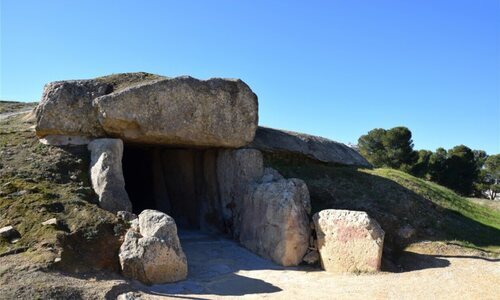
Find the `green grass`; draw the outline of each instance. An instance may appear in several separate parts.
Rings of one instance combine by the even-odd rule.
[[[415,242],[425,240],[449,242],[500,254],[500,212],[472,202],[441,186],[412,176],[403,172],[390,169],[359,169],[351,167],[329,165],[308,159],[297,155],[268,153],[264,155],[266,165],[275,168],[286,177],[302,178],[307,184],[310,192],[313,212],[331,208],[365,211],[379,222],[386,233],[386,244],[389,248],[398,251]],[[401,237],[397,232],[405,226],[412,226],[417,233],[409,239]]]
[[[438,205],[442,207],[463,215],[482,224],[490,226],[497,229],[500,229],[500,212],[472,202],[466,198],[460,196],[451,190],[435,183],[418,178],[403,172],[391,169],[377,169],[373,170],[364,170],[365,172],[392,180]]]
[[[51,266],[57,256],[63,258],[58,265],[62,270],[109,269],[118,269],[116,254],[121,242],[119,238],[125,226],[112,214],[99,208],[95,203],[97,198],[90,185],[89,174],[89,154],[85,146],[60,148],[48,146],[40,143],[30,127],[34,122],[27,120],[23,114],[0,121],[0,227],[11,225],[20,233],[20,239],[15,243],[5,239],[0,239],[0,254],[9,252],[16,249],[25,249],[24,255],[29,256],[31,262]],[[55,217],[59,221],[59,226],[43,226],[42,222]]]

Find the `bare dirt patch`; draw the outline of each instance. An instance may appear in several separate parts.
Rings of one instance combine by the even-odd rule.
[[[181,234],[184,249],[188,258],[190,274],[187,280],[179,283],[142,287],[140,292],[130,293],[141,299],[227,299],[235,298],[252,299],[270,298],[279,299],[497,299],[500,279],[500,260],[482,256],[482,252],[464,249],[458,246],[432,242],[413,245],[401,258],[403,271],[396,273],[384,272],[373,274],[347,275],[334,275],[308,267],[285,268],[277,266],[251,253],[232,241],[191,232]]]

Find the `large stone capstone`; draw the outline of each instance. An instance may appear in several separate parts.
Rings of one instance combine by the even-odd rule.
[[[120,74],[113,77],[98,78],[91,80],[67,81],[54,82],[46,85],[42,99],[36,111],[37,118],[36,133],[41,138],[53,135],[95,137],[119,137],[125,142],[186,146],[213,147],[225,147],[234,148],[245,146],[253,140],[258,122],[258,106],[257,97],[245,83],[238,79],[228,79],[214,78],[207,80],[200,80],[187,76],[183,77],[169,78],[154,75],[142,77]],[[128,86],[126,81],[127,76],[134,78]]]
[[[75,80],[73,81],[64,81],[52,82],[45,85],[41,101],[36,109],[36,115],[37,121],[36,128],[36,132],[39,137],[43,137],[55,135],[104,137],[105,133],[98,121],[96,112],[92,106],[92,101],[97,97],[104,95],[112,90],[112,87],[108,84],[92,80]]]
[[[270,172],[266,172],[261,183],[255,185],[252,191],[248,193],[241,211],[241,230],[239,239],[242,245],[257,254],[284,266],[295,266],[301,262],[308,248],[310,236],[309,214],[311,209],[309,194],[306,184],[301,179],[285,179],[278,175],[274,175]]]
[[[164,213],[153,210],[144,210],[132,223],[131,227],[125,236],[125,239],[120,249],[119,257],[123,275],[130,278],[136,279],[146,284],[158,284],[162,283],[175,282],[186,278],[188,269],[186,257],[182,249],[177,233],[177,228],[174,219]]]
[[[321,137],[300,133],[269,128],[263,127],[258,127],[254,141],[248,147],[258,149],[262,151],[274,153],[290,153],[302,155],[312,159],[327,163],[366,167],[371,167],[370,163],[355,150],[343,144]]]
[[[328,209],[318,212],[313,216],[317,237],[317,246],[319,250],[321,265],[326,271],[334,273],[345,273],[374,272],[380,270],[383,247],[384,236],[384,232],[377,222],[368,216],[366,212],[345,210]]]

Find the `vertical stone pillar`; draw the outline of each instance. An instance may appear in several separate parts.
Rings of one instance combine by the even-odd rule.
[[[114,139],[104,138],[94,140],[88,145],[91,155],[91,160],[90,171],[92,186],[99,198],[99,206],[114,213],[118,211],[132,211],[132,206],[125,188],[125,182],[122,167],[123,143],[121,139]]]
[[[235,239],[239,237],[240,228],[241,210],[243,206],[245,196],[248,190],[254,182],[261,179],[264,170],[262,153],[258,150],[252,149],[240,149],[232,150],[227,149],[219,151],[217,159],[217,178],[219,189],[219,195],[223,219],[226,227],[226,230],[232,234]]]

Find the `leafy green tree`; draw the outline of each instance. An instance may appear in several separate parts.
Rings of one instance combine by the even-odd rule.
[[[481,171],[479,181],[476,185],[476,188],[486,194],[489,199],[494,200],[500,192],[500,154],[488,156],[485,160],[484,167]]]
[[[373,166],[378,167],[384,166],[386,156],[385,149],[383,141],[386,133],[386,129],[377,128],[379,129],[374,129],[368,132],[368,134],[361,136],[358,140],[358,145],[360,153],[370,162]]]
[[[414,164],[418,157],[417,153],[413,150],[413,146],[412,133],[408,128],[404,127],[396,127],[387,131],[384,141],[384,145],[387,152],[388,166],[399,169],[404,166],[408,167]]]
[[[372,130],[358,139],[358,146],[361,154],[373,165],[377,167],[388,167],[396,169],[407,168],[415,162],[417,158],[417,154],[413,149],[413,144],[411,131],[405,127],[396,127],[388,130],[378,128],[373,130]]]
[[[463,195],[471,195],[473,191],[474,185],[478,177],[479,173],[473,151],[469,148],[463,145],[458,145],[448,151],[448,157],[446,160],[446,169],[444,174],[444,178],[442,178],[442,184],[454,190]]]
[[[475,183],[474,184],[474,190],[473,192],[474,196],[478,197],[482,197],[484,196],[484,192],[488,189],[487,187],[483,185],[486,174],[484,169],[484,165],[486,160],[488,156],[486,152],[482,150],[473,150],[474,156],[474,158],[476,162],[476,167],[478,174],[478,176]]]
[[[447,168],[446,164],[448,155],[447,151],[443,148],[438,148],[431,156],[429,160],[429,168],[428,173],[431,181],[441,184],[443,184],[444,180],[446,176]]]
[[[488,157],[487,153],[483,150],[473,150],[474,158],[476,162],[476,166],[478,170],[481,170],[483,167]]]
[[[416,162],[415,163],[411,168],[411,173],[415,176],[422,178],[427,178],[429,175],[430,163],[433,152],[428,150],[419,150],[417,153],[418,157]]]

